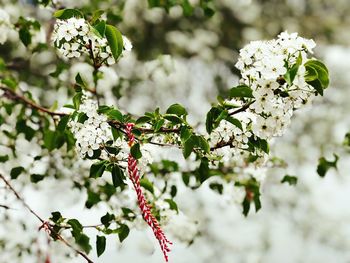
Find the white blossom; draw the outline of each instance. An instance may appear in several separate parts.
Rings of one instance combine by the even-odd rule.
[[[4,44],[6,42],[8,35],[11,30],[10,18],[8,13],[5,10],[1,9],[0,10],[0,44]]]

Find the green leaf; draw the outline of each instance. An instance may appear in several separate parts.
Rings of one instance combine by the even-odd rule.
[[[105,214],[107,215],[102,216],[100,220],[103,225],[107,228],[108,228],[108,227],[114,219],[115,218],[114,215],[107,213]]]
[[[305,67],[306,71],[305,75],[305,79],[307,83],[314,87],[317,92],[321,95],[323,95],[323,90],[327,88],[329,84],[329,73],[327,68],[322,62],[313,59],[305,63]]]
[[[13,90],[17,87],[17,83],[15,79],[11,78],[4,78],[1,80],[1,84],[2,83],[8,87]]]
[[[174,125],[183,123],[183,120],[179,117],[177,115],[171,114],[168,114],[164,115],[164,118],[169,121],[173,124],[174,124]]]
[[[210,149],[210,147],[208,141],[202,136],[197,136],[197,140],[198,144],[197,144],[199,148],[201,148],[204,152],[209,153]]]
[[[188,0],[183,0],[182,5],[183,12],[185,16],[191,16],[193,13],[194,8]]]
[[[12,168],[10,173],[11,179],[17,179],[20,174],[26,170],[21,166],[16,167]]]
[[[81,102],[81,101],[83,94],[82,92],[77,92],[73,97],[73,104],[75,109],[78,110],[80,106]]]
[[[165,120],[163,119],[161,119],[157,121],[154,126],[154,132],[158,132],[162,127],[165,122]]]
[[[116,120],[120,122],[123,122],[123,115],[119,110],[115,109],[112,109],[108,111],[107,114],[108,118],[112,120]]]
[[[350,132],[346,134],[344,139],[343,144],[345,146],[350,146]]]
[[[114,164],[112,168],[111,175],[112,175],[112,179],[114,187],[119,187],[117,186],[123,187],[125,184],[124,180],[126,179],[124,174],[123,172],[118,165]]]
[[[105,171],[106,165],[107,160],[102,160],[104,161],[99,161],[91,165],[90,170],[90,178],[96,178],[101,177],[104,171]]]
[[[16,129],[18,133],[24,133],[26,140],[31,141],[35,134],[35,130],[29,126],[27,125],[25,120],[18,120],[16,124]]]
[[[61,19],[68,19],[73,17],[84,18],[84,16],[79,10],[75,9],[60,9],[62,10],[58,10],[52,15],[56,18]]]
[[[90,244],[89,243],[90,240],[88,236],[84,234],[81,234],[75,238],[76,242],[80,247],[81,248],[88,254],[91,250],[92,248]]]
[[[140,145],[141,144],[137,143],[133,145],[130,150],[131,155],[136,159],[140,159],[142,156],[142,154],[140,149]]]
[[[186,126],[182,126],[184,127],[181,127],[180,133],[180,137],[182,142],[183,143],[191,137],[192,133],[190,129]]]
[[[61,118],[57,126],[57,129],[56,130],[60,132],[64,132],[68,123],[70,117],[71,116],[67,115],[62,117]]]
[[[29,31],[29,28],[25,26],[25,27],[20,28],[19,33],[19,34],[20,39],[22,42],[26,47],[31,44],[32,36]]]
[[[171,199],[165,199],[163,200],[169,204],[171,210],[175,210],[178,214],[179,210],[178,212],[178,207],[175,201]]]
[[[120,242],[122,242],[126,239],[129,234],[130,230],[128,226],[124,224],[123,225],[122,223],[118,229],[118,235]]]
[[[188,114],[185,108],[181,105],[176,103],[177,104],[173,104],[167,109],[166,113],[169,114],[173,114],[179,116],[186,116]]]
[[[334,168],[337,169],[337,163],[339,159],[339,157],[335,154],[334,153],[335,160],[333,161],[329,161],[322,157],[319,159],[319,163],[317,167],[317,173],[318,173],[320,177],[324,177],[330,168]]]
[[[264,139],[262,139],[258,137],[251,136],[249,139],[249,140],[248,144],[251,149],[252,150],[256,149],[254,148],[260,149],[266,153],[269,154],[269,146],[268,142]]]
[[[254,98],[251,88],[245,85],[241,85],[231,88],[230,93],[230,97],[233,98]]]
[[[230,116],[228,116],[224,119],[227,121],[231,123],[243,131],[243,128],[241,122],[237,119]]]
[[[285,175],[281,181],[281,183],[288,183],[290,185],[296,185],[298,180],[298,178],[294,176],[286,175]]]
[[[183,155],[186,160],[190,155],[192,152],[195,145],[195,136],[192,136],[184,142],[183,143]]]
[[[76,84],[82,88],[86,89],[87,88],[87,84],[85,82],[82,78],[80,74],[81,73],[78,73],[75,78]]]
[[[51,150],[55,149],[56,138],[56,134],[55,131],[49,130],[48,129],[43,132],[44,145],[49,151],[53,151]]]
[[[144,178],[143,177],[140,181],[140,185],[147,190],[152,193],[154,193],[154,189],[153,185],[148,179]]]
[[[301,65],[302,61],[301,52],[299,52],[299,54],[295,64],[289,69],[287,71],[284,77],[286,81],[289,85],[292,85],[293,81],[294,81],[295,77],[296,76],[300,65]]]
[[[139,118],[136,120],[136,125],[143,124],[148,122],[152,120],[152,118],[148,116],[143,116]]]
[[[119,30],[115,27],[111,25],[106,25],[105,34],[107,40],[114,58],[116,60],[118,59],[121,54],[123,50],[123,41],[122,36]]]
[[[103,10],[97,10],[93,12],[92,17],[90,23],[93,24],[99,19],[100,19],[100,18],[104,12]]]
[[[77,235],[78,235],[82,232],[83,228],[83,227],[80,222],[76,219],[71,219],[67,221],[67,224],[71,226],[72,228],[72,232],[74,232],[74,236]]]
[[[96,244],[97,256],[99,257],[104,253],[106,246],[106,237],[104,236],[98,236],[97,234],[96,239]]]
[[[211,189],[219,193],[220,194],[224,193],[223,192],[223,185],[219,183],[211,183],[209,186]]]
[[[32,183],[36,183],[43,180],[45,177],[45,175],[37,174],[31,174],[30,177],[30,179]]]
[[[0,155],[0,163],[1,163],[5,162],[9,160],[9,156],[7,155]]]
[[[228,117],[228,112],[225,110],[221,108],[217,107],[212,107],[208,113],[207,112],[206,121],[206,129],[209,134],[216,128],[217,128],[220,123],[220,121]]]
[[[94,27],[97,31],[101,37],[105,37],[106,26],[106,22],[102,20],[102,22],[101,20],[98,24],[94,25]]]
[[[52,215],[50,219],[51,220],[56,223],[58,223],[58,222],[63,220],[62,216],[60,212],[56,211],[57,212],[52,212],[51,215]]]

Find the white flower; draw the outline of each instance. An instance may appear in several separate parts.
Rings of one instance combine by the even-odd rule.
[[[122,38],[123,40],[124,50],[128,51],[132,51],[131,50],[133,47],[131,42],[127,37],[123,35]]]
[[[5,10],[1,9],[0,10],[0,44],[4,44],[6,42],[8,35],[11,30],[10,18],[8,13]]]

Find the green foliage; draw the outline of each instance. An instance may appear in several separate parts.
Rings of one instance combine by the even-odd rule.
[[[106,165],[108,161],[104,160],[103,161],[99,161],[91,165],[90,170],[90,178],[97,178],[101,177],[106,168]]]
[[[101,37],[105,37],[106,27],[106,22],[102,20],[103,21],[101,21],[95,25],[94,26],[94,27],[97,31]]]
[[[80,10],[76,9],[60,9],[62,10],[57,10],[53,15],[55,18],[65,20],[73,17],[82,18],[84,17],[83,13]]]
[[[115,27],[111,25],[106,25],[105,30],[105,35],[109,45],[114,58],[117,61],[123,50],[123,41],[122,36],[119,30]]]
[[[218,106],[216,106],[211,108],[206,117],[206,129],[209,134],[220,125],[221,120],[225,120],[231,123],[237,127],[242,130],[242,126],[241,122],[237,119],[229,115],[228,111],[224,107]]]
[[[173,104],[170,106],[169,107],[166,112],[168,114],[173,114],[179,116],[179,117],[188,115],[188,113],[186,109],[181,105],[176,103],[177,104]]]
[[[350,146],[350,133],[347,133],[345,136],[343,143],[344,146]]]
[[[22,42],[26,47],[30,45],[32,42],[32,35],[31,31],[36,31],[40,30],[40,24],[38,21],[34,20],[35,21],[23,18],[25,17],[20,17],[17,23],[17,25],[19,29],[19,37]]]
[[[269,152],[269,146],[268,142],[264,139],[258,138],[260,137],[252,136],[247,139],[249,139],[248,146],[249,146],[248,150],[254,153],[255,149],[259,149],[263,151],[268,154]]]
[[[147,190],[152,193],[154,193],[154,189],[153,185],[149,180],[145,178],[141,178],[140,181],[140,185]]]
[[[113,164],[112,167],[111,173],[112,177],[112,179],[114,187],[121,187],[123,188],[126,184],[125,182],[126,178],[123,171],[117,164]]]
[[[334,161],[329,161],[323,157],[320,158],[319,161],[317,168],[317,172],[320,177],[324,177],[328,171],[328,170],[332,168],[337,169],[337,163],[339,159],[339,158],[335,153],[334,155]]]
[[[284,76],[285,81],[289,84],[287,85],[292,85],[293,82],[297,74],[299,68],[302,62],[301,52],[299,52],[299,55],[296,61],[296,63],[289,68],[287,66],[287,71],[285,75]]]
[[[245,85],[241,85],[234,87],[230,89],[230,97],[233,98],[254,98],[251,88]]]
[[[128,226],[124,224],[120,224],[120,226],[117,230],[118,235],[120,242],[122,242],[126,239],[130,232],[130,230]]]
[[[296,185],[298,181],[298,178],[296,176],[286,175],[282,178],[281,183],[288,183],[290,185]]]
[[[246,194],[242,204],[243,208],[243,212],[244,216],[247,216],[250,210],[251,204],[253,203],[255,207],[256,212],[261,209],[261,205],[260,196],[261,196],[260,191],[260,186],[258,182],[257,182],[255,178],[252,178],[244,182],[236,182],[235,185],[240,187],[244,187],[246,192]]]
[[[30,177],[30,181],[33,183],[37,183],[41,181],[45,178],[45,175],[37,174],[31,174]]]
[[[20,174],[26,170],[21,166],[16,167],[12,168],[10,173],[11,179],[17,179]]]
[[[140,145],[139,143],[135,143],[131,148],[130,151],[131,155],[136,159],[140,159],[142,156],[141,150],[140,149]]]
[[[321,61],[314,59],[305,63],[306,74],[305,77],[306,82],[312,86],[316,91],[319,94],[323,96],[323,90],[327,88],[329,84],[329,73],[327,68]]]
[[[173,199],[165,199],[164,201],[168,203],[170,207],[171,210],[174,210],[178,213],[179,212],[178,207],[176,203]]]
[[[0,155],[0,163],[7,162],[9,160],[9,156],[7,155]]]
[[[104,236],[98,236],[97,234],[96,239],[96,246],[97,256],[99,257],[104,253],[106,246],[106,237]]]

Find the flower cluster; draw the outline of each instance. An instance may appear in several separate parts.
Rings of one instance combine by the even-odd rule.
[[[0,10],[0,44],[4,44],[6,42],[10,29],[11,29],[10,18],[7,12],[1,9]]]
[[[130,150],[127,142],[121,138],[114,140],[111,132],[111,128],[107,121],[107,116],[98,113],[98,105],[96,101],[90,98],[84,92],[79,108],[78,113],[69,123],[70,129],[76,140],[76,149],[82,159],[87,156],[91,157],[94,155],[94,151],[101,150],[100,158],[107,159],[112,156],[114,161],[121,162],[127,162]],[[139,168],[141,175],[145,172],[149,163],[152,162],[152,157],[149,151],[144,147],[141,148],[142,157],[138,160]],[[107,145],[118,149],[118,153],[114,154],[108,151]]]
[[[236,65],[242,76],[240,84],[252,90],[252,98],[236,98],[225,102],[229,105],[233,105],[240,108],[249,103],[247,110],[233,115],[242,124],[241,128],[227,121],[221,121],[219,125],[211,134],[210,141],[212,147],[218,148],[215,152],[222,157],[223,162],[235,164],[236,170],[244,167],[246,172],[248,166],[261,167],[267,160],[266,149],[258,148],[253,149],[249,146],[258,140],[269,141],[272,137],[281,136],[289,125],[294,111],[311,100],[315,95],[314,88],[307,84],[305,78],[306,70],[304,65],[308,60],[308,53],[312,53],[315,44],[313,40],[308,40],[300,37],[295,33],[289,34],[283,31],[276,40],[266,41],[253,41],[240,51],[240,57]],[[290,73],[293,67],[294,72]]]
[[[82,103],[79,109],[80,114],[80,118],[71,120],[69,123],[71,130],[74,135],[76,139],[76,148],[81,157],[83,158],[87,155],[92,158],[94,151],[100,149],[101,145],[111,139],[110,127],[107,122],[107,117],[104,115],[100,115],[97,111],[98,107],[97,102],[91,99],[84,95],[82,99]],[[85,118],[85,122],[78,122],[81,118]]]
[[[58,20],[55,24],[52,39],[54,46],[58,49],[59,53],[62,57],[72,58],[76,57],[77,58],[84,54],[90,56],[92,51],[94,59],[100,63],[106,63],[110,65],[116,62],[113,56],[109,45],[106,38],[101,37],[89,24],[85,19],[72,17],[66,20]],[[132,49],[132,43],[123,35],[124,50],[129,51]]]

